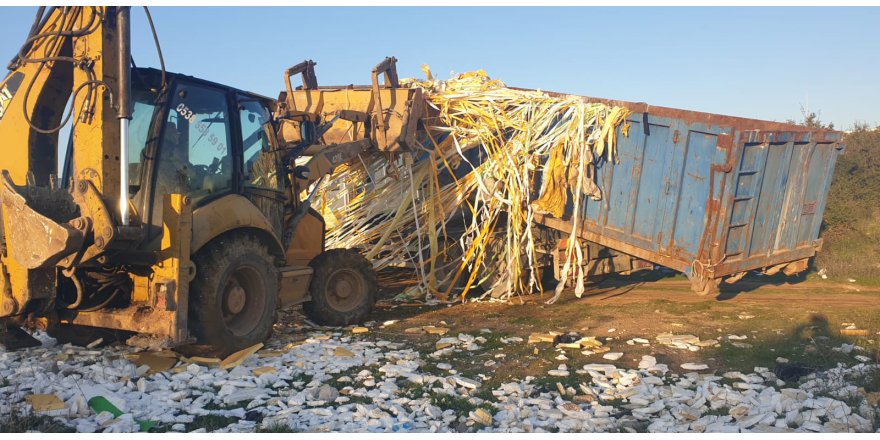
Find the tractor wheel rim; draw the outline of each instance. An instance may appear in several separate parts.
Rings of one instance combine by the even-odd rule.
[[[366,287],[366,282],[362,274],[354,270],[346,269],[339,269],[332,274],[328,279],[327,284],[326,294],[327,301],[332,308],[339,312],[347,312],[355,309],[360,305],[367,294]]]
[[[222,303],[224,321],[228,330],[237,336],[243,336],[248,334],[256,328],[260,321],[266,305],[266,298],[265,285],[257,269],[249,266],[242,266],[233,271],[228,278],[224,288]]]

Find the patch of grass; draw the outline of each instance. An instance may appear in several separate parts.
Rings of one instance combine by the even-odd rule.
[[[718,347],[705,349],[708,357],[715,357],[726,371],[741,371],[745,373],[751,372],[757,366],[774,369],[777,357],[784,357],[807,368],[822,370],[835,367],[839,363],[850,365],[856,363],[851,356],[831,349],[845,343],[851,343],[851,341],[830,328],[827,318],[822,315],[813,314],[804,322],[794,326],[787,334],[762,336],[752,336],[746,341],[752,348],[739,348],[728,342],[722,342]],[[777,323],[768,317],[769,322],[762,322],[757,318],[748,321],[749,328],[771,327]]]
[[[239,419],[232,417],[210,414],[204,415],[196,416],[192,422],[186,424],[186,431],[188,432],[202,428],[209,432],[224,428],[232,424],[237,423]]]
[[[349,401],[344,404],[364,404],[362,405],[370,404],[374,402],[372,398],[368,396],[362,396],[348,395]]]
[[[301,372],[291,378],[290,382],[303,382],[307,384],[313,380],[313,376],[309,374],[303,373]]]
[[[713,416],[711,415],[720,416],[725,416],[729,414],[730,408],[725,406],[714,409],[710,408],[702,412],[702,416]]]
[[[16,413],[0,419],[0,433],[20,433],[28,431],[36,431],[44,433],[72,433],[77,431],[75,429],[62,424],[47,416],[38,415],[31,413],[21,415]]]
[[[301,431],[295,429],[286,424],[280,423],[273,423],[266,427],[260,427],[255,430],[256,433],[297,433]]]
[[[202,407],[206,410],[228,410],[240,408],[245,408],[249,405],[252,400],[246,400],[231,404],[219,404],[212,401]]]
[[[402,389],[401,395],[410,399],[418,399],[431,392],[431,386],[424,384],[418,384],[407,382]]]
[[[442,393],[432,393],[430,399],[431,404],[440,408],[444,411],[450,409],[460,416],[467,416],[469,412],[474,410],[478,407],[470,402],[469,398]]]
[[[546,374],[542,374],[535,379],[532,383],[539,387],[543,386],[545,388],[549,391],[558,392],[557,385],[555,384],[560,383],[565,388],[571,387],[578,389],[579,384],[584,380],[572,371],[569,376],[563,377],[558,377],[550,376]]]
[[[733,384],[738,382],[741,380],[732,378],[722,377],[718,382],[722,385],[726,385],[732,387],[733,387]]]

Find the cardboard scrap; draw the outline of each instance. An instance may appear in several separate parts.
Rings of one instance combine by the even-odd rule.
[[[32,394],[25,397],[26,401],[32,406],[34,411],[39,413],[51,411],[62,410],[65,408],[64,402],[54,394]]]
[[[270,366],[265,366],[261,367],[255,368],[251,370],[252,374],[258,377],[263,375],[266,374],[273,374],[277,372],[277,368]]]
[[[343,357],[353,357],[354,353],[347,349],[343,347],[336,347],[333,354],[334,356]]]
[[[430,326],[426,326],[422,328],[426,333],[434,335],[445,335],[449,330],[448,328],[444,327],[438,327],[431,325]]]
[[[457,344],[460,341],[456,338],[442,338],[435,343],[435,348],[438,350],[446,348],[451,347]]]
[[[354,334],[358,334],[365,333],[369,332],[369,329],[366,327],[355,327],[352,329],[352,333]]]
[[[154,374],[159,372],[166,371],[173,367],[179,360],[175,357],[167,357],[155,352],[142,352],[127,356],[132,363],[139,366],[146,365],[150,367],[146,374]]]
[[[484,425],[491,426],[493,422],[493,418],[492,414],[482,408],[477,408],[473,413],[473,419],[479,423]]]
[[[231,369],[240,365],[249,357],[255,353],[265,345],[262,343],[258,343],[250,347],[243,349],[228,356],[221,361],[219,367],[225,369]]]
[[[187,358],[183,358],[184,361],[190,363],[211,367],[216,367],[220,365],[221,359],[214,357],[208,357],[195,356]]]
[[[546,342],[553,343],[555,340],[556,335],[553,335],[551,331],[551,333],[533,333],[529,335],[528,342],[530,344]]]

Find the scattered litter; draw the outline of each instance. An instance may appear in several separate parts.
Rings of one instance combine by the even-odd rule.
[[[167,356],[162,353],[150,352],[142,352],[127,356],[128,359],[137,366],[141,366],[145,365],[149,367],[146,373],[149,374],[153,374],[171,369],[173,367],[177,364],[178,360],[176,357],[171,357]]]
[[[343,347],[335,347],[333,355],[339,357],[353,357],[354,353],[351,351]]]
[[[754,315],[746,314],[739,314],[738,317],[741,320],[746,320],[751,319],[755,317]]]
[[[252,374],[257,377],[267,374],[273,374],[277,372],[276,368],[272,366],[265,366],[261,367],[255,368],[251,370]]]
[[[361,334],[369,332],[369,328],[360,326],[359,326],[352,328],[351,332],[354,334]]]
[[[623,353],[619,352],[610,352],[603,355],[603,358],[608,360],[615,361],[619,360],[623,355]]]
[[[241,350],[230,355],[225,358],[220,362],[219,367],[225,369],[231,369],[240,365],[249,357],[261,349],[265,345],[262,343],[257,343],[257,344]]]
[[[529,335],[528,342],[529,344],[544,343],[544,342],[553,343],[556,341],[556,335],[548,333],[533,333]]]
[[[719,343],[715,340],[711,340],[701,341],[697,336],[691,335],[676,335],[669,333],[662,333],[656,337],[657,342],[666,346],[678,349],[684,349],[692,351],[697,351],[704,347],[714,346]]]
[[[428,326],[423,327],[423,329],[426,333],[434,335],[445,335],[449,330],[448,328],[442,327]]]
[[[839,334],[846,336],[868,336],[869,334],[868,330],[864,329],[848,328],[850,327],[840,330]]]
[[[629,345],[639,344],[644,345],[649,345],[650,343],[651,342],[647,339],[643,338],[633,338],[625,342]]]
[[[64,402],[55,395],[53,394],[33,394],[25,396],[25,399],[32,407],[35,412],[40,413],[61,410],[65,408]]]
[[[685,363],[680,365],[682,369],[691,370],[704,370],[709,368],[708,365],[700,363]]]

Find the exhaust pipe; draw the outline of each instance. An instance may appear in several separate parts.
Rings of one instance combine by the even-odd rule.
[[[117,32],[118,68],[118,105],[117,116],[120,122],[120,188],[119,199],[120,221],[123,226],[128,226],[130,222],[128,204],[129,206],[129,169],[128,165],[129,149],[129,124],[132,117],[131,90],[131,46],[130,7],[116,7]]]

